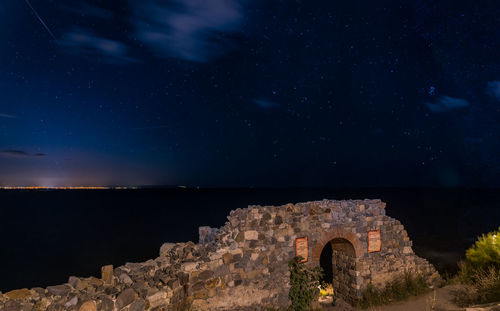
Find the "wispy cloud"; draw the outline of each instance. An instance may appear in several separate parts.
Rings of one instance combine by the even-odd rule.
[[[86,30],[80,28],[76,28],[64,34],[59,43],[68,48],[74,53],[89,56],[99,57],[103,62],[120,63],[124,63],[137,62],[137,60],[129,56],[129,49],[127,45],[119,41],[106,38],[96,35]]]
[[[71,29],[62,35],[59,44],[78,55],[97,57],[102,61],[110,63],[127,63],[140,62],[137,58],[132,57],[130,51],[146,47],[154,52],[158,58],[177,58],[195,62],[206,62],[225,54],[236,46],[234,40],[230,38],[239,30],[243,20],[243,0],[129,0],[130,6],[130,16],[121,16],[123,20],[129,21],[134,30],[131,36],[126,38],[103,36],[95,33],[84,26]],[[85,18],[91,21],[99,18],[99,22],[114,23],[118,15],[112,11],[81,1],[68,4],[62,4],[62,9],[78,19]]]
[[[173,57],[196,62],[205,62],[215,57],[222,55],[232,48],[232,41],[226,36],[237,31],[243,19],[242,7],[238,0],[174,0],[168,1],[147,0],[143,1],[136,1],[132,3],[134,15],[132,20],[135,28],[136,37],[155,52],[158,56],[164,58]]]
[[[457,109],[464,108],[469,106],[469,102],[467,100],[459,98],[455,98],[447,96],[443,96],[439,98],[438,98],[436,102],[434,103],[429,102],[425,102],[424,105],[432,112],[439,113],[444,112],[448,112]]]
[[[5,118],[12,119],[17,118],[13,115],[2,113],[0,113],[0,118]]]
[[[500,81],[489,81],[487,85],[487,94],[492,97],[498,100],[500,100]]]
[[[264,99],[260,98],[262,99],[255,99],[254,102],[257,106],[261,108],[266,109],[276,108],[280,106],[279,104],[270,100]]]
[[[36,153],[32,154],[22,150],[16,150],[10,149],[12,150],[1,150],[0,153],[0,157],[20,158],[40,157],[43,157],[47,155],[44,153]]]

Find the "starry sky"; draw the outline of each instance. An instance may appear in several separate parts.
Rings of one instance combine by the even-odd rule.
[[[13,0],[0,2],[0,186],[164,185],[258,187],[496,187],[500,185],[500,13],[497,1],[432,0],[330,1],[292,0],[127,0],[115,1],[67,0]]]

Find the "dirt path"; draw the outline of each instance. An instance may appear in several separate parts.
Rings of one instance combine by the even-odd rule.
[[[440,311],[453,311],[466,310],[463,308],[459,307],[453,303],[453,292],[458,287],[454,285],[450,285],[417,297],[412,297],[406,301],[392,303],[388,305],[365,309],[366,310],[354,308],[344,303],[340,302],[334,307],[323,307],[325,311],[433,311],[431,310]]]

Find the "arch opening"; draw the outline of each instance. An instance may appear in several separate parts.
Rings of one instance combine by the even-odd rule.
[[[320,266],[323,270],[323,274],[321,279],[321,283],[327,283],[332,284],[333,282],[333,264],[332,259],[333,254],[332,249],[331,242],[328,242],[323,248],[323,249],[320,256]]]
[[[324,273],[321,281],[324,283],[332,284],[336,295],[348,300],[355,294],[356,284],[356,254],[354,246],[349,240],[342,238],[334,238],[324,245],[319,260]]]

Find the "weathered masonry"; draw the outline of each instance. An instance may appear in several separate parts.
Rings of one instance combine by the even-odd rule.
[[[104,268],[102,279],[72,277],[67,284],[41,289],[23,290],[0,294],[0,310],[30,305],[36,310],[145,310],[262,310],[269,307],[284,307],[289,304],[288,297],[289,282],[288,261],[298,255],[304,258],[304,265],[321,265],[334,285],[335,293],[351,303],[359,298],[369,283],[380,286],[403,272],[419,273],[432,282],[439,279],[438,273],[427,261],[415,255],[412,250],[412,244],[401,223],[385,214],[385,204],[379,200],[361,200],[339,201],[325,200],[279,206],[252,206],[231,212],[225,225],[218,229],[200,227],[200,243],[163,244],[159,257],[143,263],[130,263],[114,269]]]

